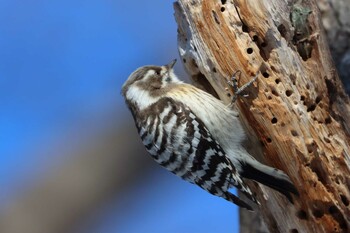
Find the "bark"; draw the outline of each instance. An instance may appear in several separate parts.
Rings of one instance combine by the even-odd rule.
[[[216,1],[208,0],[178,0],[175,4],[175,15],[178,25],[178,42],[179,52],[185,67],[195,84],[229,104],[232,89],[227,90],[227,81],[235,71],[240,70],[242,75],[239,81],[241,85],[249,81],[256,73],[260,74],[257,82],[247,90],[249,97],[237,99],[236,106],[247,129],[250,147],[249,151],[258,159],[269,165],[283,170],[290,176],[300,193],[300,197],[295,197],[295,204],[291,204],[282,196],[275,191],[261,185],[250,183],[250,187],[257,192],[258,198],[262,204],[259,208],[264,221],[270,232],[349,232],[350,213],[349,209],[350,191],[349,125],[350,109],[349,100],[340,81],[327,44],[327,39],[321,24],[321,17],[315,0],[297,2],[274,0],[257,1],[253,0]]]

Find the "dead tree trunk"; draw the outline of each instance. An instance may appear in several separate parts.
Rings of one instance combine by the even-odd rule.
[[[350,111],[349,100],[339,79],[331,58],[315,0],[294,2],[277,0],[235,0],[231,1],[195,0],[178,0],[175,4],[175,14],[178,25],[178,47],[184,64],[194,83],[228,103],[230,99],[226,90],[227,86],[226,82],[235,71],[242,70],[241,84],[245,83],[259,71],[259,80],[247,91],[249,98],[241,98],[236,102],[249,136],[250,145],[254,154],[258,159],[287,173],[298,188],[301,197],[295,199],[295,205],[291,204],[282,196],[268,188],[254,184],[249,185],[257,192],[261,204],[261,214],[270,232],[326,232],[350,232],[350,212],[349,208],[350,192],[350,152],[349,143],[350,127],[349,123]]]

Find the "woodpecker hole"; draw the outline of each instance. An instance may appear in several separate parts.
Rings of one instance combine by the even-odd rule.
[[[310,88],[310,86],[308,82],[306,85],[306,89],[309,90]]]
[[[266,47],[267,45],[267,43],[266,42],[262,42],[261,45],[261,47]]]
[[[242,30],[243,32],[248,33],[249,32],[249,28],[243,21],[242,24]]]
[[[307,109],[307,112],[311,112],[315,110],[316,109],[316,105],[315,104],[311,104]]]
[[[290,97],[292,95],[293,91],[291,90],[286,90],[286,92],[285,93],[287,97]]]
[[[337,221],[341,229],[346,230],[348,229],[348,227],[343,215],[342,214],[338,208],[334,205],[333,205],[329,207],[329,212],[332,217]]]
[[[292,229],[291,228],[290,233],[299,233],[297,229]]]
[[[314,150],[315,145],[313,141],[312,143],[306,145],[307,147],[308,153],[312,153]]]
[[[272,96],[270,96],[266,97],[270,100],[272,99]]]
[[[286,27],[282,24],[280,24],[277,28],[281,35],[281,36],[285,38],[287,33],[287,31]]]
[[[331,143],[330,139],[326,137],[324,137],[324,141],[327,143]]]
[[[349,206],[349,201],[345,195],[341,194],[340,195],[341,200],[345,206]]]
[[[273,117],[271,120],[272,125],[273,124],[276,124],[278,121],[276,117]]]
[[[303,210],[299,210],[297,213],[297,217],[302,220],[307,220],[308,218],[307,213]]]
[[[303,95],[301,95],[300,99],[301,101],[305,101],[305,96]]]
[[[273,91],[271,91],[273,95],[278,96],[279,96],[278,92],[274,89],[271,90]]]
[[[225,11],[225,7],[221,7],[220,9],[222,13],[223,12]]]
[[[247,50],[246,50],[248,54],[252,54],[253,53],[253,49],[251,48],[247,48]]]
[[[257,35],[254,35],[252,38],[253,41],[256,42],[257,42],[259,38],[258,37]]]
[[[329,176],[327,172],[327,167],[326,169],[324,163],[320,157],[314,157],[311,161],[310,165],[310,169],[316,174],[318,181],[322,183],[322,184],[326,186],[329,184],[330,180]]]
[[[266,140],[269,144],[270,142],[271,144],[272,140],[271,138],[267,138]]]
[[[323,217],[324,213],[323,211],[319,209],[316,209],[312,211],[313,216],[317,218],[319,218]]]
[[[269,73],[266,71],[262,73],[263,77],[268,78],[269,78]]]
[[[331,117],[327,117],[325,120],[326,125],[327,124],[330,124],[332,121]]]
[[[277,78],[275,81],[276,84],[278,84],[282,81],[281,80]]]
[[[291,81],[292,81],[293,85],[296,85],[296,76],[293,74],[292,74],[289,76]]]
[[[221,0],[221,2],[223,5],[226,4],[227,1],[225,0]]]
[[[187,62],[185,58],[183,58],[183,63],[186,63]]]
[[[316,104],[319,104],[322,99],[322,97],[321,96],[317,96],[316,101],[315,99]]]
[[[217,71],[215,67],[213,67],[212,70],[212,72],[216,73]]]
[[[291,130],[292,137],[293,136],[295,137],[299,136],[297,131],[295,130]]]
[[[340,183],[339,176],[336,176],[334,180],[335,180],[335,181],[339,186]]]

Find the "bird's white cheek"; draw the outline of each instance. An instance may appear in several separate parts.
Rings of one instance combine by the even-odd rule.
[[[140,110],[142,110],[156,102],[159,98],[154,97],[150,96],[149,92],[144,90],[137,86],[134,85],[130,87],[126,93],[126,98],[130,101],[134,103],[138,106]]]

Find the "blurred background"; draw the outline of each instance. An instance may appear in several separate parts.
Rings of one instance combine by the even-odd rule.
[[[177,26],[173,16],[173,6],[171,1],[144,1],[96,0],[58,1],[34,0],[30,1],[10,0],[0,0],[0,233],[94,233],[183,232],[238,232],[237,206],[209,194],[197,187],[183,181],[155,164],[147,154],[138,136],[131,116],[120,94],[121,86],[131,72],[140,66],[148,64],[162,65],[178,57],[177,46]],[[181,62],[174,67],[178,74],[185,76]]]

